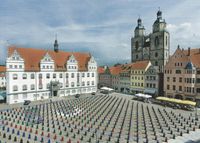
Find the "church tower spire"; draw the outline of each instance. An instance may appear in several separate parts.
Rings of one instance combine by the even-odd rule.
[[[57,37],[57,33],[55,37],[54,47],[54,51],[57,52],[59,51],[58,47],[59,45],[58,44]]]
[[[142,36],[144,35],[145,28],[144,27],[142,24],[142,21],[140,17],[139,17],[137,21],[137,25],[135,29],[135,37]]]

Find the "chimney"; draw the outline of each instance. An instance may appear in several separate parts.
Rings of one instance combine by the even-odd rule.
[[[188,47],[188,56],[190,56],[190,47]]]

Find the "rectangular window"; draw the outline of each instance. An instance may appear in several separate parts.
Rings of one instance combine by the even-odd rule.
[[[92,77],[94,77],[94,73],[92,73]]]
[[[198,93],[200,93],[200,88],[197,88],[196,91]]]
[[[170,77],[167,77],[167,82],[170,82]]]
[[[26,91],[27,89],[27,85],[23,85],[23,91]]]
[[[179,91],[182,91],[182,86],[179,86]]]
[[[91,85],[90,84],[89,80],[88,82],[87,80],[87,86]]]
[[[50,74],[48,72],[46,75],[47,80],[48,79],[50,78]]]
[[[87,73],[87,77],[90,77],[90,73]]]
[[[56,77],[56,73],[54,73],[53,76],[54,80]]]
[[[82,77],[85,77],[85,73],[82,73]]]
[[[176,90],[176,86],[174,84],[173,86],[173,90],[175,91]]]
[[[179,82],[182,82],[182,77],[179,77]]]
[[[173,82],[176,82],[176,77],[173,77]]]
[[[16,100],[18,99],[18,94],[14,95],[13,94],[13,99]]]
[[[167,85],[167,90],[170,90],[170,85]]]
[[[74,78],[74,73],[71,73],[71,78]]]
[[[71,87],[74,87],[75,86],[73,81],[72,83],[71,81]]]
[[[13,80],[17,80],[18,77],[17,74],[13,74]]]
[[[27,99],[27,94],[25,92],[23,95],[23,99]]]
[[[59,78],[62,78],[62,73],[60,73]]]
[[[31,79],[34,79],[35,77],[36,76],[32,73],[31,75]]]
[[[34,84],[31,85],[31,90],[34,90],[35,88]]]
[[[41,84],[39,84],[39,89],[42,89],[43,87],[43,85]]]
[[[68,78],[68,73],[66,73],[66,78]]]
[[[82,82],[82,86],[85,86],[85,82]]]

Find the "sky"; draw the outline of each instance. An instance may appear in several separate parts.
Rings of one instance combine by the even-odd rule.
[[[90,52],[95,58],[99,66],[100,65],[109,65],[117,63],[121,63],[130,62],[131,58],[131,38],[134,34],[134,30],[136,26],[138,17],[140,16],[146,29],[146,34],[152,33],[152,27],[153,23],[156,19],[156,13],[159,7],[163,13],[163,17],[167,23],[167,28],[170,33],[170,50],[172,55],[179,43],[181,48],[187,49],[189,47],[196,48],[200,48],[200,0],[169,0],[165,1],[161,0],[0,0],[0,64],[5,64],[7,52],[7,47],[10,45],[15,45],[25,47],[31,47],[45,49],[52,49],[56,33],[58,40],[60,50],[73,51]]]

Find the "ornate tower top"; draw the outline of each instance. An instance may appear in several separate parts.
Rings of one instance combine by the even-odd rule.
[[[160,8],[157,13],[157,19],[160,19],[158,20],[162,19],[162,11],[160,11]]]
[[[135,34],[136,38],[138,36],[143,36],[144,35],[144,31],[145,29],[143,25],[142,26],[142,21],[140,17],[139,17],[137,21],[137,25],[135,29]]]
[[[166,23],[164,19],[162,19],[162,11],[160,9],[160,7],[157,13],[157,18],[154,23],[153,26],[153,32],[157,32],[166,30]]]
[[[57,37],[57,33],[56,36],[54,44],[54,51],[57,52],[59,51],[58,47],[59,45],[58,44]]]

